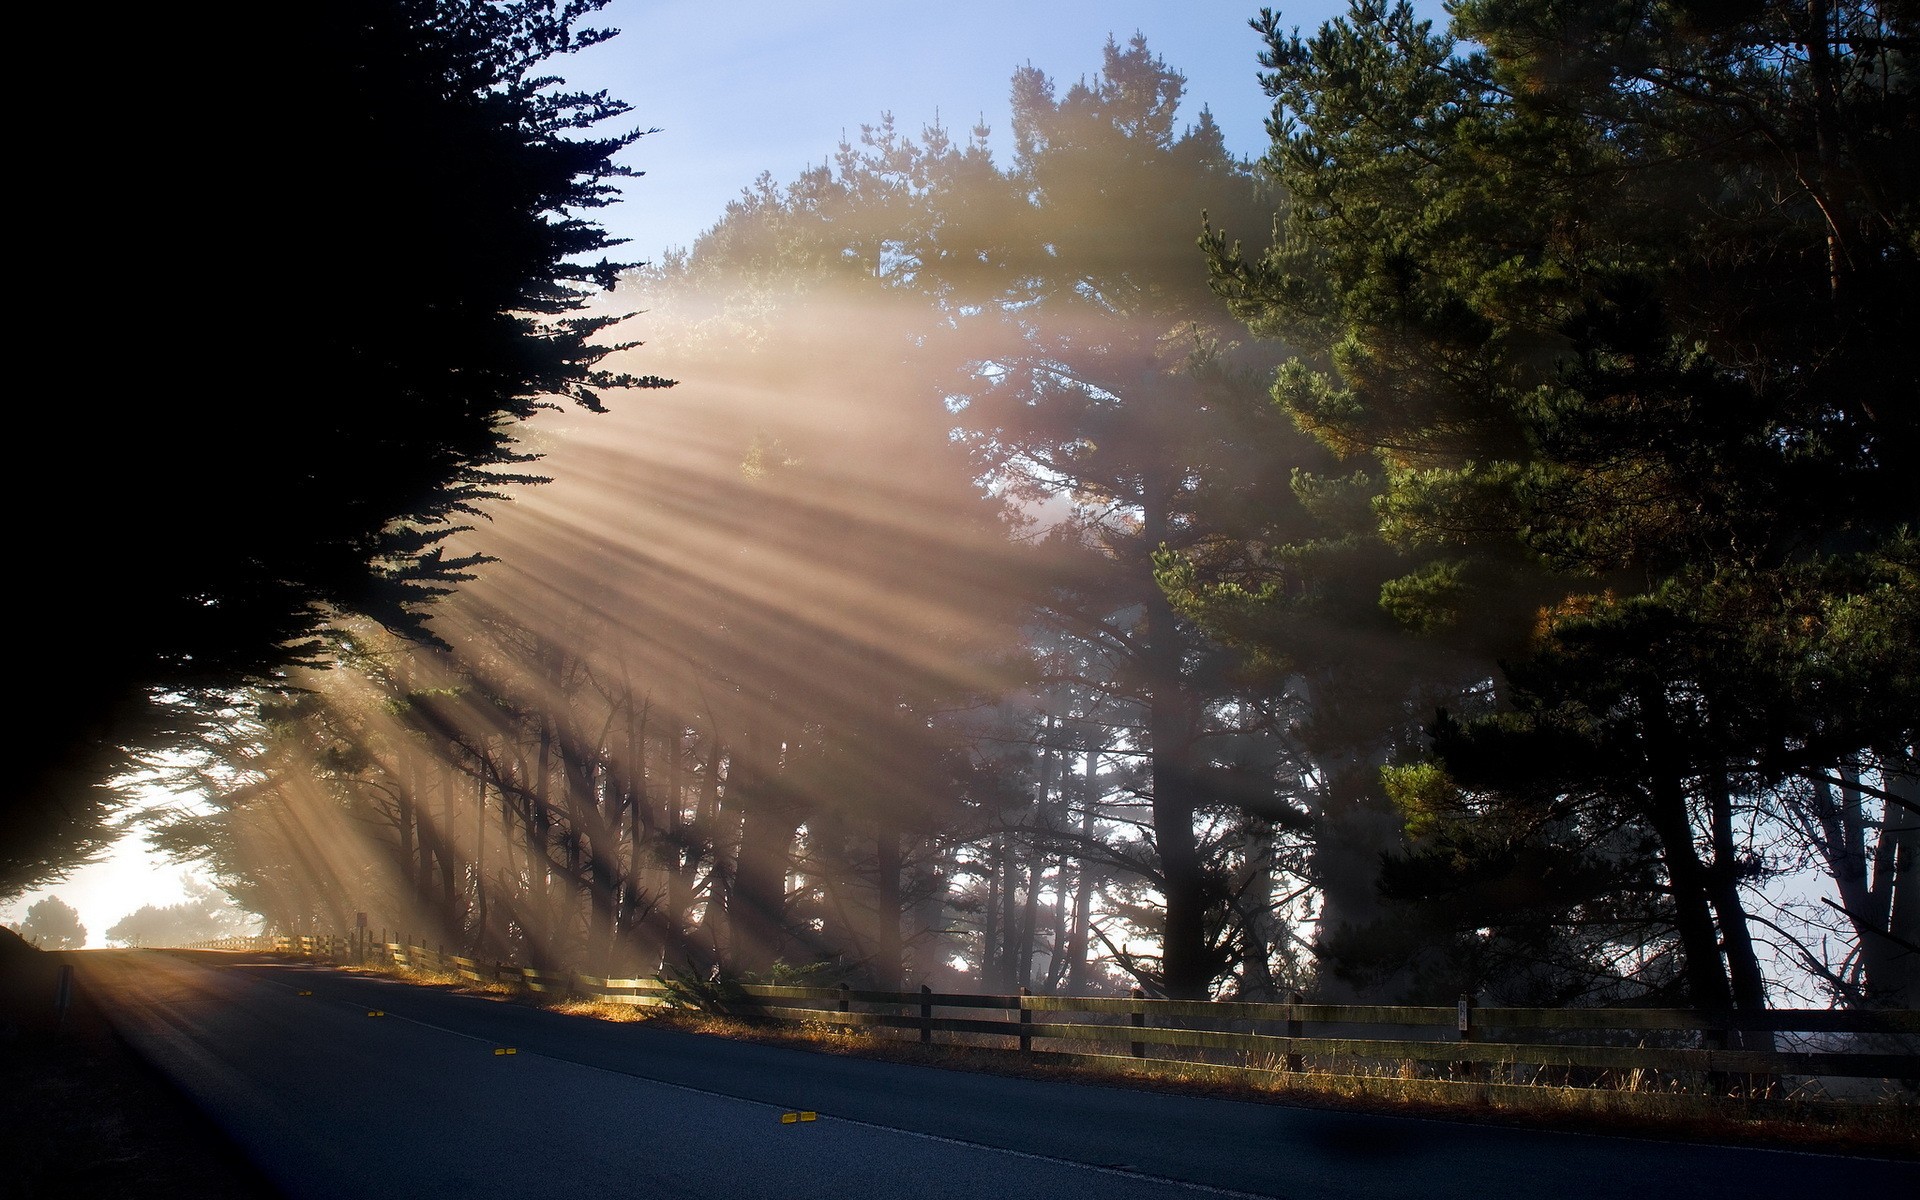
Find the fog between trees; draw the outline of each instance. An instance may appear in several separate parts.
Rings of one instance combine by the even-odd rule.
[[[1110,47],[1101,76],[1064,89],[1033,68],[1014,76],[1014,156],[995,164],[981,132],[875,126],[800,180],[755,184],[689,252],[622,281],[637,346],[604,365],[680,381],[595,414],[545,413],[522,437],[550,482],[493,505],[448,547],[481,563],[432,609],[433,646],[344,621],[336,663],[247,701],[187,769],[216,811],[163,826],[162,845],[211,857],[238,899],[284,931],[346,931],[355,917],[476,954],[613,974],[672,969],[996,990],[1018,988],[1445,1001],[1464,989],[1506,1003],[1912,1003],[1916,996],[1914,499],[1889,476],[1913,445],[1912,366],[1880,344],[1913,312],[1912,173],[1861,165],[1915,140],[1907,51],[1776,34],[1766,16],[1657,14],[1571,59],[1545,4],[1462,9],[1486,55],[1456,60],[1402,9],[1369,6],[1307,43],[1270,28],[1270,88],[1287,118],[1263,167],[1232,161],[1205,115],[1181,112],[1182,80],[1139,40]],[[1709,97],[1635,90],[1680,61],[1765,100],[1780,129],[1746,129]],[[1822,176],[1797,177],[1773,133],[1818,142]],[[1812,867],[1831,877],[1832,905],[1783,892],[1781,879]],[[1832,20],[1909,24],[1868,4]]]

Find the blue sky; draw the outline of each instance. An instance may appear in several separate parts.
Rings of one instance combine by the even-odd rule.
[[[553,64],[576,88],[606,90],[634,106],[633,123],[660,129],[628,150],[625,163],[648,174],[626,184],[627,199],[600,216],[608,230],[631,239],[625,255],[645,260],[672,246],[688,246],[762,170],[783,183],[830,156],[843,133],[852,138],[888,110],[909,133],[935,120],[962,132],[984,115],[1002,162],[1009,151],[1008,87],[1014,68],[1031,63],[1063,85],[1097,72],[1108,36],[1123,43],[1137,31],[1145,35],[1150,48],[1189,80],[1182,116],[1190,122],[1204,105],[1211,109],[1234,153],[1255,157],[1265,149],[1268,103],[1257,84],[1259,38],[1246,24],[1260,9],[1254,0],[983,0],[962,4],[860,0],[747,0],[721,5],[702,0],[614,0],[596,22],[623,30],[612,42]],[[1280,8],[1285,23],[1307,30],[1346,8],[1344,0],[1314,0]]]

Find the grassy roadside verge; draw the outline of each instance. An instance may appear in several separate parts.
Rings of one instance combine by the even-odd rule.
[[[1810,1101],[1758,1102],[1619,1090],[1505,1086],[1376,1076],[1336,1076],[1100,1055],[1042,1053],[1027,1057],[1012,1050],[962,1045],[931,1045],[862,1030],[848,1033],[826,1022],[804,1025],[760,1023],[689,1010],[651,1008],[530,993],[502,985],[476,985],[452,976],[399,967],[343,967],[424,987],[481,995],[593,1019],[654,1024],[691,1033],[824,1053],[1028,1078],[1047,1079],[1275,1104],[1597,1134],[1920,1160],[1920,1104],[1891,1102],[1873,1105]]]
[[[63,1026],[53,1008],[60,966],[74,956],[37,951],[0,929],[0,1162],[5,1164],[0,1192],[25,1198],[140,1196],[144,1200],[257,1200],[278,1194],[216,1126],[121,1040],[84,983],[76,988]]]

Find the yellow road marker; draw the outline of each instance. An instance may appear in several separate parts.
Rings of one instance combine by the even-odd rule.
[[[817,1120],[817,1112],[813,1111],[800,1111],[799,1116],[800,1122],[812,1122]]]
[[[495,1056],[517,1055],[517,1048],[507,1047],[503,1048],[497,1047],[492,1050]]]
[[[386,1015],[383,1010],[369,1010],[366,1015],[369,1017],[382,1017]]]
[[[309,997],[313,995],[312,991],[308,990],[301,990],[296,993],[299,997]]]
[[[784,1124],[792,1124],[802,1122],[812,1122],[817,1120],[817,1112],[808,1110],[792,1111],[782,1113],[779,1120]]]

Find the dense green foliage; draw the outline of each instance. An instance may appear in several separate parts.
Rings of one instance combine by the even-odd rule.
[[[1411,624],[1504,663],[1493,710],[1443,717],[1433,731],[1446,787],[1399,775],[1399,790],[1430,840],[1415,859],[1454,869],[1399,872],[1410,893],[1471,889],[1530,855],[1559,851],[1532,923],[1627,921],[1655,986],[1667,960],[1645,923],[1670,925],[1687,997],[1715,1008],[1766,1002],[1741,889],[1773,866],[1747,838],[1811,780],[1873,770],[1895,791],[1912,787],[1919,679],[1913,605],[1915,492],[1901,481],[1917,447],[1916,368],[1904,332],[1920,326],[1920,218],[1911,13],[1883,5],[1462,3],[1450,35],[1438,36],[1405,5],[1366,0],[1308,39],[1263,16],[1276,142],[1267,163],[1293,199],[1282,244],[1257,258],[1210,234],[1217,284],[1256,329],[1286,337],[1300,352],[1280,373],[1275,400],[1333,450],[1372,458],[1374,530],[1404,557],[1380,604]],[[1193,603],[1230,622],[1245,593],[1229,586]],[[1890,846],[1909,839],[1890,800],[1879,832]],[[1503,922],[1470,904],[1465,928]]]

